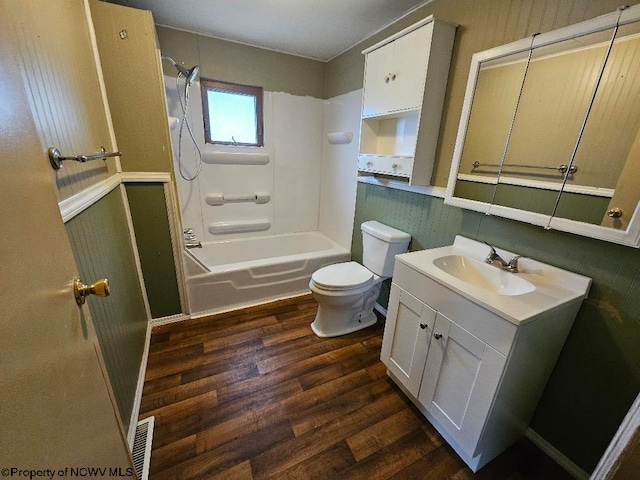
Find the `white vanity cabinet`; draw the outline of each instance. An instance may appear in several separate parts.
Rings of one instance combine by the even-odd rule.
[[[378,173],[407,178],[412,184],[428,185],[431,177],[456,26],[430,16],[375,45],[365,50],[365,70],[361,128],[359,170],[363,172]],[[417,148],[420,153],[416,159]]]
[[[570,329],[581,302],[581,298],[558,305],[521,322],[505,317],[425,273],[422,265],[433,264],[432,260],[424,261],[424,251],[397,255],[381,352],[381,358],[389,374],[473,471],[476,471],[508,447],[526,432],[529,422]]]

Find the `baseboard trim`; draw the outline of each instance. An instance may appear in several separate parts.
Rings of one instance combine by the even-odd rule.
[[[589,479],[589,474],[583,470],[573,462],[555,447],[533,430],[530,428],[526,431],[525,435],[529,440],[575,478],[579,480],[585,480]]]
[[[168,324],[175,323],[191,319],[192,316],[180,313],[182,314],[177,314],[169,316],[161,317],[152,319],[149,323],[152,328],[155,327]]]
[[[138,379],[132,412],[129,424],[129,430],[127,436],[127,441],[131,452],[133,450],[139,413],[145,378],[148,359],[152,326],[150,322],[147,325],[144,348],[139,371]]]

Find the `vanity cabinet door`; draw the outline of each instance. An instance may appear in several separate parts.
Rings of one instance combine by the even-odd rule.
[[[436,312],[415,297],[393,284],[391,291],[381,353],[381,359],[392,373],[413,396],[417,397],[419,391],[436,316]]]
[[[438,312],[435,324],[433,336],[418,397],[418,401],[455,441],[469,457],[473,457],[485,422],[488,416],[506,361],[505,357],[443,315]]]

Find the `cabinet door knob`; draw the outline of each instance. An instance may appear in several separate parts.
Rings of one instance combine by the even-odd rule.
[[[612,218],[621,218],[623,213],[621,209],[616,207],[617,208],[613,208],[607,211],[607,215]]]
[[[442,334],[436,333],[434,333],[434,338],[436,339],[440,339],[442,338]]]
[[[368,167],[373,167],[373,165],[374,165],[372,161],[367,161],[366,164]]]
[[[398,168],[398,164],[396,163],[392,163],[391,165],[392,169],[396,170]]]
[[[421,329],[426,329],[427,325],[426,324],[420,323],[419,325]]]

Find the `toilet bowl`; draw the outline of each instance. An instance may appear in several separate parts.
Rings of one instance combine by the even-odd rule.
[[[381,284],[387,278],[391,277],[396,254],[406,252],[410,239],[410,235],[375,221],[362,223],[363,245],[363,262],[365,266],[353,261],[329,265],[317,270],[312,276],[309,286],[318,304],[318,312],[311,326],[314,333],[320,337],[331,337],[343,335],[368,327],[376,323],[377,318],[373,310],[380,291]]]

